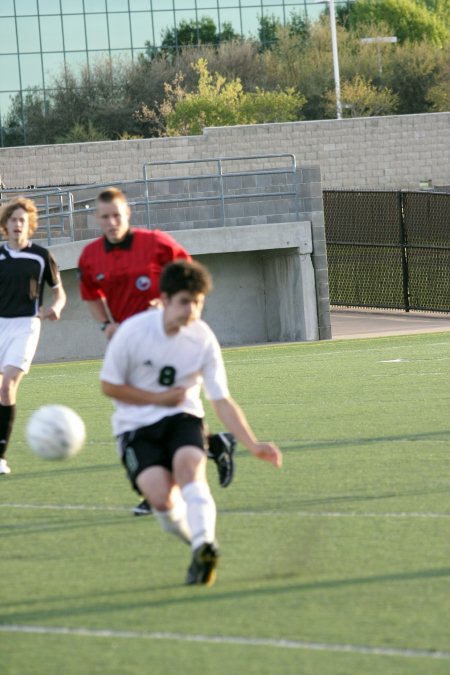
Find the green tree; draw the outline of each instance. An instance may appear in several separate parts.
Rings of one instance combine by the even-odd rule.
[[[99,129],[110,139],[118,138],[124,131],[134,134],[142,132],[132,115],[143,92],[133,89],[134,79],[142,66],[134,66],[130,60],[117,58],[100,58],[76,73],[72,68],[61,71],[52,84],[52,116],[55,135],[59,137],[69,132],[75,124],[80,124],[86,128],[90,122],[94,128]],[[140,96],[136,101],[135,96]]]
[[[450,81],[438,83],[430,88],[427,95],[427,98],[431,108],[432,112],[445,112],[450,111]]]
[[[447,28],[450,27],[450,0],[417,0],[422,4],[433,14],[434,14],[445,24]]]
[[[301,43],[305,43],[309,37],[310,25],[309,19],[299,12],[291,11],[289,19],[284,27],[277,17],[273,15],[264,15],[259,17],[259,25],[257,31],[260,52],[272,49],[276,49],[279,43],[282,32],[285,30],[290,37],[295,38]]]
[[[95,128],[89,120],[86,125],[79,123],[74,124],[72,128],[66,133],[56,137],[55,142],[58,143],[78,143],[109,140],[106,134],[100,130]]]
[[[308,17],[299,12],[291,11],[288,23],[287,24],[288,32],[291,37],[298,37],[302,42],[306,42],[310,35],[310,29],[311,25]]]
[[[448,42],[443,50],[440,51],[439,56],[441,60],[441,66],[432,79],[425,94],[426,100],[432,112],[439,112],[450,111],[450,42]]]
[[[306,43],[299,41],[298,37],[290,35],[288,27],[279,30],[279,39],[276,49],[265,51],[264,56],[264,79],[262,85],[265,89],[273,90],[278,86],[284,89],[294,86],[306,96],[306,102],[303,108],[303,113],[306,119],[320,119],[327,116],[325,105],[325,93],[333,87],[333,61],[332,57],[329,22],[325,19],[314,23],[311,27],[308,39]],[[341,27],[338,31],[339,53],[341,64],[345,63],[350,37]]]
[[[450,58],[444,58],[450,47],[448,41],[444,47],[423,41],[418,43],[407,41],[402,44],[387,44],[381,46],[382,74],[380,74],[377,46],[360,43],[361,33],[346,30],[337,25],[337,32],[341,81],[351,81],[358,74],[378,88],[387,88],[398,95],[397,114],[423,113],[434,110],[435,101],[429,94],[430,89],[440,81],[445,82],[445,74],[450,68]],[[302,111],[306,119],[322,119],[330,116],[332,109],[329,104],[327,92],[334,90],[333,66],[328,16],[323,19],[312,24],[308,41],[302,47],[295,42],[286,31],[280,30],[277,49],[263,53],[264,75],[260,86],[270,90],[279,86],[283,88],[295,85],[308,99]],[[380,25],[361,35],[386,35],[387,28]],[[334,109],[332,117],[336,114]]]
[[[142,62],[145,66],[148,78],[154,86],[154,92],[151,96],[147,95],[148,83],[144,90],[140,100],[148,106],[161,102],[164,95],[164,85],[168,82],[172,82],[177,74],[182,74],[185,89],[190,92],[197,87],[199,77],[197,72],[193,70],[192,63],[196,63],[200,59],[206,59],[212,72],[219,72],[229,79],[240,78],[245,88],[252,89],[260,85],[263,68],[257,42],[250,39],[240,39],[236,40],[223,42],[217,45],[200,45],[186,46],[175,54],[160,54],[157,58],[150,62],[142,56]]]
[[[344,28],[349,28],[350,14],[352,10],[352,7],[354,0],[347,0],[347,3],[341,3],[335,7],[336,18],[336,22]]]
[[[273,121],[288,121],[300,118],[300,111],[305,101],[304,97],[293,89],[275,92],[267,92],[258,89],[254,92],[246,93],[239,78],[229,81],[223,76],[217,73],[213,75],[209,72],[206,59],[200,59],[192,66],[199,76],[197,89],[191,93],[185,90],[180,76],[170,85],[166,84],[166,98],[156,110],[142,106],[136,113],[139,120],[159,128],[161,135],[171,136],[200,134],[206,126],[222,126]]]
[[[76,124],[88,130],[90,124],[92,128],[100,130],[106,138],[115,139],[127,136],[143,136],[149,128],[140,124],[133,114],[143,100],[162,101],[164,97],[164,82],[173,79],[176,70],[164,57],[151,63],[113,57],[97,59],[86,68],[76,71],[69,67],[60,69],[49,83],[46,101],[38,89],[31,90],[22,97],[18,95],[12,100],[9,110],[3,121],[5,144],[13,145],[53,143],[71,132]]]
[[[189,20],[183,20],[175,27],[167,30],[163,33],[160,48],[152,46],[150,42],[146,42],[146,55],[149,60],[153,60],[157,54],[169,54],[173,55],[180,51],[181,48],[188,46],[211,45],[218,45],[223,42],[236,40],[240,37],[234,30],[230,22],[224,22],[222,26],[222,30],[219,32],[212,18],[207,16],[202,16],[198,22],[193,19]]]
[[[306,101],[305,97],[292,87],[282,90],[268,91],[258,88],[253,92],[247,92],[244,96],[241,102],[240,109],[241,123],[250,123],[254,124],[265,123],[293,121],[303,119],[301,110]]]
[[[72,70],[62,71],[52,84],[51,113],[55,137],[61,137],[77,124],[87,127],[89,121],[95,129],[99,129],[110,139],[120,138],[125,132],[132,136],[144,134],[144,129],[132,114],[143,100],[163,100],[163,83],[175,73],[174,68],[163,59],[150,63],[132,63],[131,60],[116,57],[96,59],[89,67],[76,72]]]
[[[446,40],[449,34],[448,27],[439,15],[434,13],[427,7],[426,3],[419,0],[378,0],[374,3],[370,0],[355,0],[357,1],[346,6],[348,14],[347,25],[349,29],[360,33],[365,31],[367,26],[376,26],[382,23],[388,27],[390,35],[395,35],[400,42],[410,41],[419,42],[423,40],[440,45]]]
[[[183,73],[187,90],[194,90],[198,83],[198,73],[192,69],[192,63],[196,63],[201,58],[206,59],[210,72],[219,72],[228,80],[239,78],[245,90],[254,90],[257,86],[261,86],[264,66],[262,54],[258,52],[258,45],[256,41],[248,39],[221,43],[218,47],[202,46],[198,48],[190,48],[183,51],[177,61],[177,71]],[[174,78],[166,78],[167,82]]]
[[[239,104],[243,94],[243,89],[240,80],[227,81],[225,77],[218,74],[213,75],[209,73],[206,60],[200,59],[193,67],[199,76],[197,91],[187,92],[181,96],[172,109],[167,111],[166,120],[166,132],[168,136],[192,134],[200,134],[205,126],[224,126],[238,124],[238,116]]]
[[[167,120],[174,110],[176,106],[186,98],[187,92],[184,86],[184,77],[182,73],[177,73],[172,83],[164,83],[164,89],[165,97],[162,102],[153,106],[143,103],[135,110],[133,115],[145,129],[148,136],[167,136]]]
[[[124,58],[98,59],[82,70],[62,69],[49,83],[45,96],[36,88],[13,97],[7,114],[3,116],[2,143],[10,145],[50,143],[72,134],[73,130],[97,130],[108,139],[156,136],[171,133],[200,133],[203,126],[298,119],[320,119],[335,115],[330,99],[334,84],[329,18],[324,12],[318,21],[309,24],[302,14],[292,14],[285,26],[267,16],[260,38],[272,41],[270,49],[260,50],[260,41],[252,38],[220,42],[213,22],[204,20],[201,41],[192,43],[192,21],[182,40],[190,41],[177,51],[156,52],[153,58],[143,55],[133,62]],[[345,27],[337,26],[339,58],[342,83],[352,82],[357,75],[379,90],[388,89],[398,96],[397,114],[407,114],[449,109],[450,42],[429,41],[429,35],[424,30],[409,35],[402,43],[381,46],[382,72],[380,72],[377,46],[360,44],[360,37],[393,34],[397,29],[384,22],[389,13],[370,24],[357,22],[351,26],[342,9]],[[395,5],[419,8],[429,19],[432,14],[446,27],[450,24],[450,0],[395,0]],[[208,63],[209,88],[205,89],[201,71],[190,66],[202,59]],[[350,17],[354,5],[368,5],[364,0],[343,7]],[[372,0],[371,6],[387,6],[391,0]],[[410,14],[404,16],[407,28],[411,28]],[[216,44],[204,44],[213,36]],[[414,41],[412,35],[426,36]],[[227,100],[225,93],[236,96]]]
[[[259,17],[258,16],[259,24],[257,31],[258,39],[260,47],[260,52],[271,48],[278,43],[278,31],[281,26],[280,21],[273,15],[263,15]]]
[[[358,74],[350,81],[344,81],[341,86],[341,98],[343,110],[343,117],[363,117],[394,114],[398,105],[399,97],[389,89],[385,87],[380,89],[373,85],[371,81],[365,79]],[[326,95],[328,113],[330,117],[336,115],[336,96],[334,90],[330,90]]]
[[[385,52],[383,59],[383,83],[399,96],[399,102],[397,110],[397,114],[409,114],[430,112],[434,110],[433,97],[430,97],[430,91],[440,82],[444,82],[450,64],[447,56],[449,47],[444,50],[436,45],[423,42],[419,44],[405,43]]]
[[[52,136],[51,127],[47,116],[49,101],[45,101],[42,93],[37,87],[29,89],[22,94],[18,93],[12,98],[11,103],[4,121],[4,144],[11,146],[22,145],[27,144],[32,145],[40,143],[48,143],[52,141]]]

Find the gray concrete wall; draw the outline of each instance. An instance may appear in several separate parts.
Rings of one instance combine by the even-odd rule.
[[[143,163],[147,161],[163,161],[236,155],[240,156],[284,152],[293,152],[302,166],[320,166],[323,187],[417,188],[423,179],[431,179],[435,185],[450,185],[450,112],[443,113],[256,125],[205,129],[202,136],[104,142],[0,149],[0,172],[7,187],[25,187],[29,185],[57,185],[106,182],[136,178],[141,172]]]
[[[177,231],[172,235],[211,271],[214,279],[214,288],[205,305],[204,318],[212,327],[223,345],[235,345],[282,341],[318,340],[319,332],[314,271],[311,258],[312,248],[311,226],[309,222],[202,230]],[[68,297],[67,307],[60,322],[44,322],[42,334],[35,361],[44,362],[72,359],[99,358],[104,354],[105,340],[97,324],[90,317],[88,309],[80,299],[75,267],[80,253],[86,241],[52,246],[53,252],[61,268],[63,281]]]
[[[210,252],[225,252],[224,245],[233,227],[247,228],[247,234],[241,233],[241,246],[251,236],[255,225],[272,225],[266,231],[265,249],[270,250],[276,226],[285,227],[290,223],[305,221],[312,223],[312,261],[315,277],[320,340],[331,337],[327,260],[320,172],[318,167],[301,167],[292,172],[286,169],[290,160],[284,157],[277,160],[281,166],[277,172],[224,176],[225,194],[238,194],[238,198],[225,203],[226,216],[223,220],[217,217],[217,211],[221,211],[218,185],[208,191],[206,183],[211,183],[213,179],[186,178],[169,181],[164,179],[161,183],[150,183],[151,188],[158,188],[158,197],[169,195],[175,201],[149,205],[150,220],[144,203],[144,185],[138,182],[118,183],[126,191],[132,212],[132,224],[156,227],[172,233],[179,232],[182,239],[187,231],[199,229],[217,230],[208,234],[207,242],[215,242]],[[102,235],[96,220],[94,211],[85,208],[93,205],[99,190],[98,185],[75,190],[74,235],[78,252],[85,244],[84,240]],[[54,246],[57,241],[70,240],[66,217],[65,228],[62,232],[53,228],[49,242]],[[41,241],[48,241],[45,220],[35,233],[35,237],[41,236]],[[211,166],[195,165],[195,172],[218,170],[212,161]],[[261,171],[261,163],[267,159],[259,157],[257,170]],[[37,202],[43,209],[42,198],[37,197]],[[199,201],[190,202],[191,197],[200,197]],[[205,195],[211,195],[211,202],[205,199]],[[244,250],[253,250],[254,243]],[[188,168],[184,164],[183,169],[186,175]]]

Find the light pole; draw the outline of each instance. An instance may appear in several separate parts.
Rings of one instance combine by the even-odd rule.
[[[342,106],[341,102],[340,79],[338,53],[336,26],[336,18],[334,0],[315,0],[315,4],[322,4],[327,1],[329,5],[331,36],[332,48],[333,66],[335,86],[336,104],[336,113],[337,119],[342,119]]]
[[[360,41],[361,44],[376,44],[377,48],[378,62],[378,67],[381,80],[382,74],[382,62],[381,49],[380,45],[388,43],[397,43],[397,36],[388,36],[386,37],[371,37],[361,38]]]

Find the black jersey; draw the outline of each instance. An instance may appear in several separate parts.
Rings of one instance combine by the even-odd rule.
[[[20,250],[11,249],[7,244],[0,246],[0,317],[9,318],[28,316],[36,316],[43,301],[43,287],[44,281],[52,288],[58,286],[61,282],[57,265],[51,253],[46,249],[33,243],[29,242],[27,246]]]

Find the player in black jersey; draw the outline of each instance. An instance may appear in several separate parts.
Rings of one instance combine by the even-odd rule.
[[[18,197],[7,203],[0,212],[0,230],[7,242],[0,247],[0,475],[9,474],[11,470],[6,461],[5,455],[14,422],[17,392],[22,377],[29,371],[38,343],[42,318],[52,320],[58,320],[66,302],[66,296],[55,260],[49,250],[28,241],[37,227],[37,210],[33,200],[22,197]],[[53,297],[51,305],[42,309],[44,282],[51,287]]]

